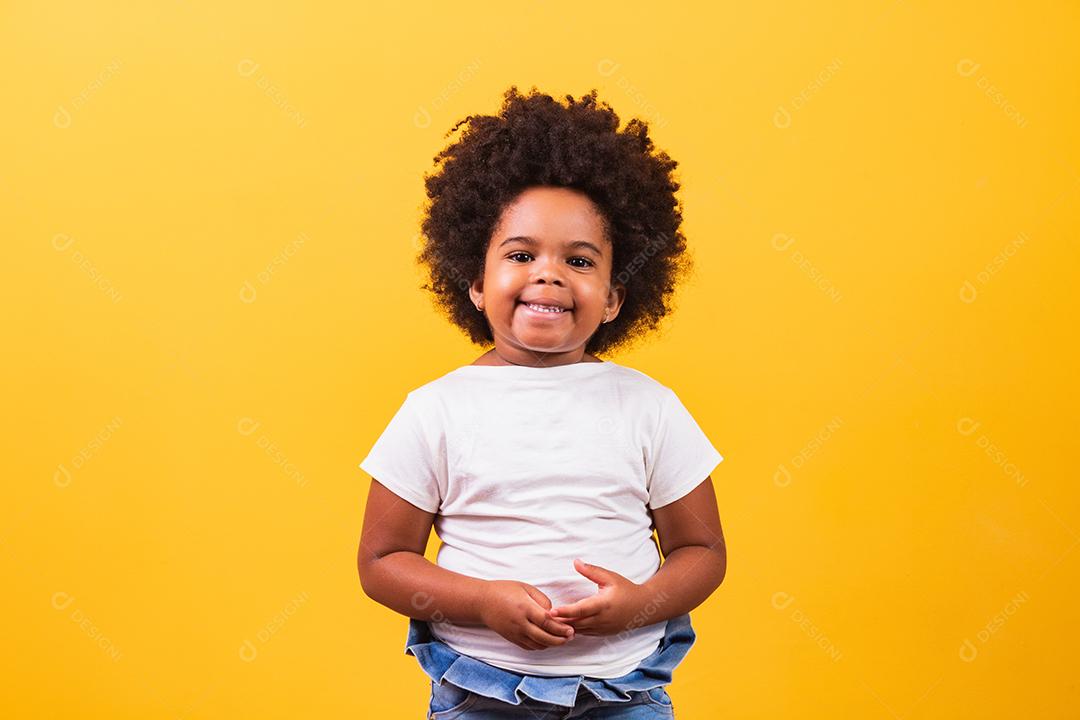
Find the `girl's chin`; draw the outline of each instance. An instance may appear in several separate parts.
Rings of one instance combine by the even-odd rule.
[[[513,339],[520,347],[539,352],[565,352],[575,346],[571,339],[572,332],[570,327],[563,328],[551,327],[538,327],[536,323],[515,323],[512,328],[508,328],[504,335]]]

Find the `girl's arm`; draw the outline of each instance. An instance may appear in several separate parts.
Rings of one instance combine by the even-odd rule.
[[[373,478],[369,493],[358,555],[358,569],[363,590],[374,600],[402,614],[419,620],[488,627],[526,650],[538,650],[566,643],[573,637],[573,627],[546,615],[551,606],[550,599],[534,586],[514,580],[484,580],[451,571],[429,562],[424,555],[435,515],[404,501]]]
[[[691,492],[676,501],[651,511],[664,559],[659,571],[643,584],[646,591],[646,607],[658,608],[664,620],[690,611],[702,603],[724,580],[727,564],[726,547],[719,518],[714,490],[709,476]],[[661,621],[655,618],[649,618],[649,623]]]
[[[373,478],[368,496],[357,560],[361,584],[365,593],[374,600],[406,616],[420,620],[439,622],[449,621],[461,625],[482,625],[481,612],[485,581],[448,570],[431,563],[424,556],[435,515],[406,502]]]

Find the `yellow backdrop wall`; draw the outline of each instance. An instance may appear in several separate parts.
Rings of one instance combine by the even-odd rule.
[[[693,616],[699,639],[670,688],[680,718],[840,718],[1066,717],[1079,701],[1074,656],[1080,496],[1068,473],[1077,451],[1076,309],[1080,8],[1073,4],[881,3],[538,3],[516,4],[6,3],[0,12],[1,182],[4,437],[8,475],[0,511],[0,554],[5,580],[4,717],[193,718],[423,718],[428,686],[414,659],[403,654],[406,620],[362,595],[354,563],[368,479],[356,466],[408,391],[481,354],[433,311],[414,260],[425,173],[453,123],[471,113],[493,113],[508,85],[579,96],[594,87],[623,117],[650,120],[656,142],[676,159],[696,273],[678,295],[679,310],[656,337],[615,359],[674,387],[727,460],[713,474],[730,554],[727,581]]]

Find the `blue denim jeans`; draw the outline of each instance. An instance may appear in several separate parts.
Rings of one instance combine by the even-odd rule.
[[[685,656],[697,638],[687,613],[667,621],[665,633],[657,649],[630,672],[617,678],[593,678],[585,676],[539,676],[518,673],[496,667],[457,652],[432,636],[428,622],[411,619],[405,653],[413,655],[432,682],[427,720],[642,720],[674,717],[672,702],[664,687],[672,681],[672,671]]]

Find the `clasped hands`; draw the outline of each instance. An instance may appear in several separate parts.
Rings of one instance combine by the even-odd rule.
[[[629,629],[632,621],[647,602],[645,587],[611,570],[575,559],[574,566],[578,572],[598,585],[598,593],[573,603],[553,608],[547,596],[534,586],[518,581],[497,580],[486,582],[481,600],[481,616],[485,624],[510,641],[525,649],[536,650],[564,644],[578,635],[613,635]]]

